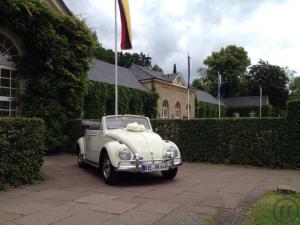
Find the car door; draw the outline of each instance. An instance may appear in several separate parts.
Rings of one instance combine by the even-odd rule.
[[[90,136],[90,150],[91,148],[90,155],[91,161],[98,163],[101,150],[102,149],[104,144],[103,139],[103,130],[101,129],[99,130],[97,130],[94,134]]]
[[[85,135],[86,152],[86,159],[90,161],[93,161],[94,163],[93,156],[93,140],[97,135],[97,130],[94,130],[87,128]]]

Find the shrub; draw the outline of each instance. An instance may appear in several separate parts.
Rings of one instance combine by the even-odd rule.
[[[1,118],[0,123],[0,189],[3,189],[8,186],[17,186],[22,184],[31,183],[41,179],[41,167],[43,162],[44,144],[44,122],[40,119],[26,119],[16,118],[12,119],[6,118]]]
[[[80,119],[73,119],[75,120],[70,120],[65,123],[64,126],[64,133],[68,138],[68,139],[65,144],[64,149],[65,152],[73,154],[76,154],[76,146],[77,140],[81,137],[85,135],[85,129],[82,123],[82,120]]]
[[[299,102],[297,103],[290,103],[291,109],[288,109],[289,118],[244,118],[236,119],[232,118],[222,119],[207,119],[185,120],[152,120],[152,125],[155,131],[159,133],[164,139],[168,139],[174,141],[179,147],[185,160],[190,161],[198,161],[218,163],[224,163],[241,164],[259,166],[294,168],[300,168],[300,128],[299,123],[295,123],[292,119],[299,114]]]

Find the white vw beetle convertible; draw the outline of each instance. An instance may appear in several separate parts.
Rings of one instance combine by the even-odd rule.
[[[118,172],[124,171],[131,172],[140,172],[144,173],[160,171],[163,176],[167,179],[173,179],[177,173],[178,166],[182,164],[181,155],[177,145],[170,141],[164,140],[157,134],[153,131],[150,123],[149,118],[140,116],[130,115],[119,115],[115,116],[106,116],[102,118],[102,122],[88,121],[82,121],[83,125],[86,130],[84,136],[77,141],[78,160],[79,167],[85,164],[89,164],[98,168],[100,173],[107,184],[112,184],[116,182],[118,177]]]

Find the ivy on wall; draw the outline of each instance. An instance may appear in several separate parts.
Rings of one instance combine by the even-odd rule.
[[[208,103],[204,102],[197,102],[196,109],[196,118],[218,118],[219,114],[219,109],[218,105]],[[221,117],[225,117],[226,113],[226,107],[222,106],[221,107]]]
[[[82,111],[84,103],[84,97],[87,91],[88,82],[87,73],[89,69],[89,60],[92,56],[95,42],[90,31],[84,23],[75,17],[65,16],[60,13],[53,10],[43,2],[32,0],[0,0],[0,25],[9,29],[17,34],[23,41],[25,50],[25,54],[20,61],[18,65],[18,73],[20,78],[25,81],[24,93],[22,93],[20,97],[23,116],[32,117],[39,117],[45,119],[47,142],[48,147],[55,147],[60,145],[66,140],[66,136],[62,135],[61,129],[64,122],[69,119],[78,118],[82,115]]]
[[[89,82],[88,92],[85,98],[84,113],[84,117],[90,119],[101,119],[102,115],[107,115],[114,114],[115,107],[114,102],[114,85],[93,81]],[[147,92],[135,89],[124,87],[119,87],[118,91],[119,93],[119,110],[118,108],[120,114],[134,114],[143,115],[147,116],[151,118],[155,118],[157,114],[157,103],[158,95],[153,92]]]

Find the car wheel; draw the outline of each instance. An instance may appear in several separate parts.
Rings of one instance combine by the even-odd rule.
[[[165,179],[170,179],[170,180],[174,178],[177,174],[178,168],[172,168],[174,169],[170,169],[166,171],[161,171],[162,174]]]
[[[82,155],[79,151],[78,156],[78,165],[83,168],[84,167],[85,167],[84,159],[83,158],[83,153]]]
[[[104,180],[107,184],[111,185],[116,183],[118,179],[118,174],[115,170],[115,169],[111,163],[109,158],[107,154],[104,154],[102,158],[101,164],[100,166],[101,170],[101,174],[104,179]]]

